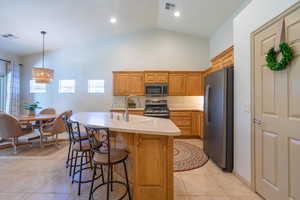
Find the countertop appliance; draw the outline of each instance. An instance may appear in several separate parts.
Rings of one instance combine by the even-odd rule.
[[[234,73],[233,67],[228,67],[215,72],[205,77],[205,88],[204,111],[205,115],[204,126],[204,151],[210,158],[213,161],[221,168],[226,171],[232,172],[233,168],[233,105],[234,107],[233,100],[234,89],[233,80]]]
[[[145,84],[145,96],[150,97],[163,97],[168,95],[168,85],[166,84]]]
[[[168,107],[167,100],[146,100],[145,105],[144,116],[156,117],[163,118],[169,118],[169,112],[170,114]]]

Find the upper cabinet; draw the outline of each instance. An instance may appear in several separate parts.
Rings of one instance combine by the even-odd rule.
[[[145,74],[145,83],[149,84],[162,83],[168,83],[168,74],[169,76],[168,72],[160,71],[155,72],[151,71],[146,71]]]
[[[119,72],[113,72],[113,92],[114,96],[126,96],[130,95],[143,96],[144,94],[144,84],[168,84],[168,90],[169,96],[203,96],[203,71],[148,71],[144,72],[138,71],[121,71]]]
[[[203,88],[203,76],[201,72],[187,72],[187,74],[186,79],[187,77],[186,84],[186,96],[202,96],[204,95]]]
[[[182,72],[170,72],[169,75],[169,96],[185,96],[186,94],[186,81],[187,83],[186,77],[187,77],[186,73]]]
[[[205,76],[213,72],[223,68],[225,67],[229,67],[234,65],[234,48],[232,45],[231,47],[227,49],[221,53],[217,56],[212,59],[211,60],[212,65],[209,69],[205,71],[204,76]]]
[[[144,94],[144,73],[142,72],[113,72],[113,92],[114,96],[130,96],[128,95],[143,96]]]
[[[202,72],[197,71],[199,72],[170,72],[169,75],[169,96],[203,96],[203,77]]]

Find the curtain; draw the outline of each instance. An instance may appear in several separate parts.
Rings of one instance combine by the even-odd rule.
[[[20,67],[19,65],[12,62],[7,66],[7,84],[6,99],[6,103],[5,110],[7,113],[14,114],[19,114],[20,108]]]
[[[6,65],[7,63],[3,61],[0,60],[0,77],[4,77],[6,74]]]

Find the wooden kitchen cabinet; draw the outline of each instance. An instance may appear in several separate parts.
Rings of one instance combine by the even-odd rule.
[[[192,137],[203,138],[203,112],[197,111],[171,111],[170,114],[170,118],[173,122],[181,131],[181,136],[179,137]]]
[[[193,112],[192,115],[192,134],[193,136],[197,136],[201,138],[202,140],[203,136],[203,112]]]
[[[114,96],[130,96],[128,95],[143,96],[144,94],[144,72],[113,72],[113,92]]]
[[[129,110],[129,112],[128,110],[129,114],[138,115],[144,115],[144,111],[142,110]],[[117,112],[122,113],[126,111],[122,109],[123,110],[119,110],[113,109],[109,111],[113,112]]]
[[[168,76],[169,76],[168,72],[161,71],[157,72],[147,71],[145,73],[145,83],[151,84],[160,83],[168,83]]]
[[[200,138],[203,139],[204,137],[204,112],[200,112],[201,127],[200,128]]]
[[[119,72],[113,72],[113,92],[114,96],[127,96],[129,95],[144,96],[144,84],[168,84],[168,92],[169,96],[204,96],[204,90],[203,86],[204,84],[202,71],[144,71],[146,72],[140,71],[131,72],[125,71]]]
[[[170,73],[169,74],[169,96],[185,96],[186,94],[186,77],[187,77],[186,73],[180,72],[172,72]]]
[[[211,60],[212,66],[204,72],[204,77],[211,73],[212,73],[226,67],[229,67],[234,65],[234,46],[231,46],[231,47],[227,49],[212,59]]]
[[[184,96],[203,96],[204,94],[203,87],[203,77],[201,72],[188,72],[186,78],[187,78],[186,83],[186,95]]]
[[[185,112],[177,111],[173,111],[171,112],[170,113],[170,118],[173,122],[181,131],[181,136],[191,136],[192,134],[192,112]]]

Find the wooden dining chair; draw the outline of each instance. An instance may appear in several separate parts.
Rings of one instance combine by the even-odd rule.
[[[56,114],[56,110],[53,108],[46,108],[42,110],[38,113],[41,114]]]
[[[42,109],[39,113],[40,114],[45,114],[54,115],[56,114],[56,110],[53,108],[44,108],[46,109]],[[51,120],[49,121],[41,121],[43,122],[39,121],[36,121],[35,123],[27,125],[30,126],[30,125],[33,126],[34,129],[39,129],[42,123],[50,122]]]
[[[62,113],[54,120],[53,121],[42,124],[41,125],[39,129],[40,133],[40,142],[42,149],[44,146],[44,139],[46,139],[46,142],[49,137],[54,137],[55,135],[55,143],[57,146],[58,142],[58,135],[62,133],[66,132],[66,128],[64,122],[64,118],[65,116],[69,117],[72,115],[72,111],[70,110]]]
[[[17,148],[18,138],[25,135],[29,134],[33,132],[33,129],[31,128],[22,128],[15,117],[6,113],[0,112],[0,137],[5,140],[11,141],[12,146],[13,146],[15,154],[17,152]]]

